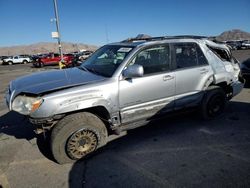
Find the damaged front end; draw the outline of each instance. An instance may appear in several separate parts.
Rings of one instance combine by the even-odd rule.
[[[34,126],[35,124],[35,130],[34,130],[36,134],[39,134],[44,133],[52,129],[53,126],[61,119],[66,115],[64,114],[60,114],[62,115],[56,115],[52,117],[46,118],[31,118],[30,116],[29,120]]]

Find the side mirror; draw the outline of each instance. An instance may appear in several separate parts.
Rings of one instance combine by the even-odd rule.
[[[142,77],[144,73],[144,70],[142,65],[134,64],[135,65],[128,66],[127,69],[124,70],[123,73],[124,78],[129,78]]]

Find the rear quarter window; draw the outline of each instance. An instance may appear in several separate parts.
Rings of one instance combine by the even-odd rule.
[[[227,50],[216,48],[214,48],[210,46],[207,47],[218,57],[223,61],[231,61],[231,58],[226,51]]]
[[[173,52],[174,53],[173,55],[175,59],[176,64],[176,68],[179,69],[199,66],[206,65],[208,64],[207,60],[200,48],[196,43],[176,43],[172,45],[174,49]]]

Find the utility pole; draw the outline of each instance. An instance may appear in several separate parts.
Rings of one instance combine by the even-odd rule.
[[[60,54],[61,59],[59,63],[59,68],[61,69],[63,65],[63,55],[61,42],[61,38],[59,26],[59,18],[57,4],[57,0],[53,0],[54,2],[55,19],[56,23],[57,33],[58,36],[56,37],[58,41],[59,54]]]
[[[106,43],[110,43],[109,42],[108,32],[107,25],[105,25],[105,29],[106,39]]]

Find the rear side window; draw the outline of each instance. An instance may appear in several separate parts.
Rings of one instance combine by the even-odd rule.
[[[175,43],[174,45],[173,43],[174,52],[174,56],[176,63],[176,68],[179,69],[199,66],[206,65],[208,64],[207,60],[204,55],[199,46],[195,43]]]
[[[216,55],[223,61],[231,61],[231,57],[230,56],[227,52],[226,50],[212,47],[208,45],[208,48]]]

